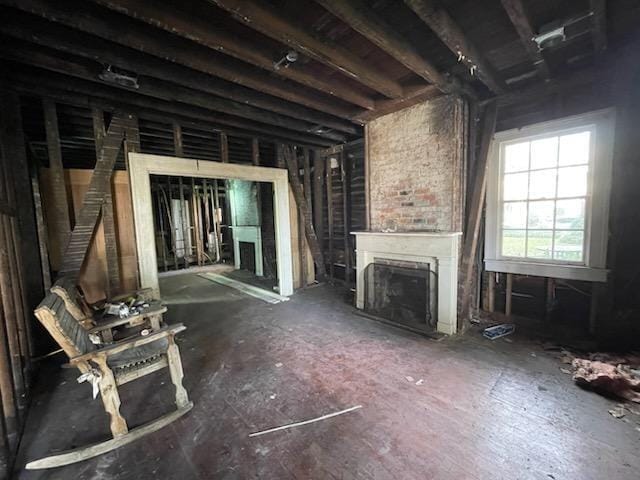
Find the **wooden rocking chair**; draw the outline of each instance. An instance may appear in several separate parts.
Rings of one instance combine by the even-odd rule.
[[[169,424],[189,411],[193,406],[182,383],[183,373],[180,354],[174,336],[187,328],[181,324],[166,326],[145,336],[137,335],[101,348],[91,342],[88,331],[68,312],[61,297],[49,293],[34,312],[36,316],[55,340],[64,350],[70,360],[70,364],[76,367],[91,380],[97,383],[105,410],[110,416],[110,427],[113,438],[103,442],[53,455],[26,464],[26,469],[39,469],[56,467],[79,462],[116,449]],[[120,413],[120,399],[118,391],[119,386],[161,369],[168,366],[171,379],[176,391],[175,396],[176,410],[144,425],[129,430],[126,422]]]
[[[113,329],[125,325],[147,327],[157,330],[163,325],[162,315],[167,310],[160,300],[153,299],[153,289],[143,289],[109,299],[110,302],[124,301],[129,298],[133,297],[149,303],[149,307],[145,309],[141,314],[124,318],[109,316],[100,316],[97,310],[86,302],[84,297],[76,286],[75,281],[68,277],[60,277],[49,290],[60,297],[64,302],[66,310],[85,328],[91,333],[99,333],[104,343],[113,342]]]

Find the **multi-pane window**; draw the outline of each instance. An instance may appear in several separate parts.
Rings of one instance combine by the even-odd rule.
[[[499,248],[502,257],[564,263],[585,263],[585,241],[588,237],[590,198],[589,177],[593,154],[593,128],[585,127],[525,139],[502,143],[500,147],[500,165]]]

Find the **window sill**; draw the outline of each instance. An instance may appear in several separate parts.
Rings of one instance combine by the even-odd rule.
[[[607,269],[573,265],[554,264],[544,263],[522,262],[512,260],[490,259],[485,259],[485,267],[487,271],[554,278],[593,282],[606,282],[608,271]]]

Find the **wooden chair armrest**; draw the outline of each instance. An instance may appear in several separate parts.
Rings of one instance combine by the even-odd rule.
[[[167,307],[163,305],[159,305],[148,308],[136,315],[132,315],[121,318],[117,317],[107,320],[94,319],[96,325],[88,331],[90,333],[97,333],[107,329],[113,328],[127,324],[133,321],[143,320],[150,317],[164,313],[167,311]]]
[[[137,336],[129,338],[103,348],[81,355],[69,359],[71,364],[75,364],[88,361],[99,356],[108,356],[158,340],[185,330],[187,328],[182,324],[176,324],[161,328],[161,329],[146,336]]]

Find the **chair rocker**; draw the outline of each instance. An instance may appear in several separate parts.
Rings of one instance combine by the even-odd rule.
[[[189,401],[187,392],[182,384],[183,373],[179,349],[175,342],[175,335],[187,328],[181,324],[165,326],[145,336],[137,335],[100,348],[93,344],[89,337],[89,332],[68,311],[62,298],[50,292],[35,310],[35,315],[68,356],[70,363],[97,383],[105,411],[110,415],[110,427],[113,438],[100,443],[63,452],[30,462],[26,465],[26,469],[39,469],[57,467],[82,461],[113,450],[166,426],[186,413],[193,407],[193,403]],[[119,386],[161,369],[167,367],[175,390],[176,410],[148,423],[130,430],[120,412]]]

